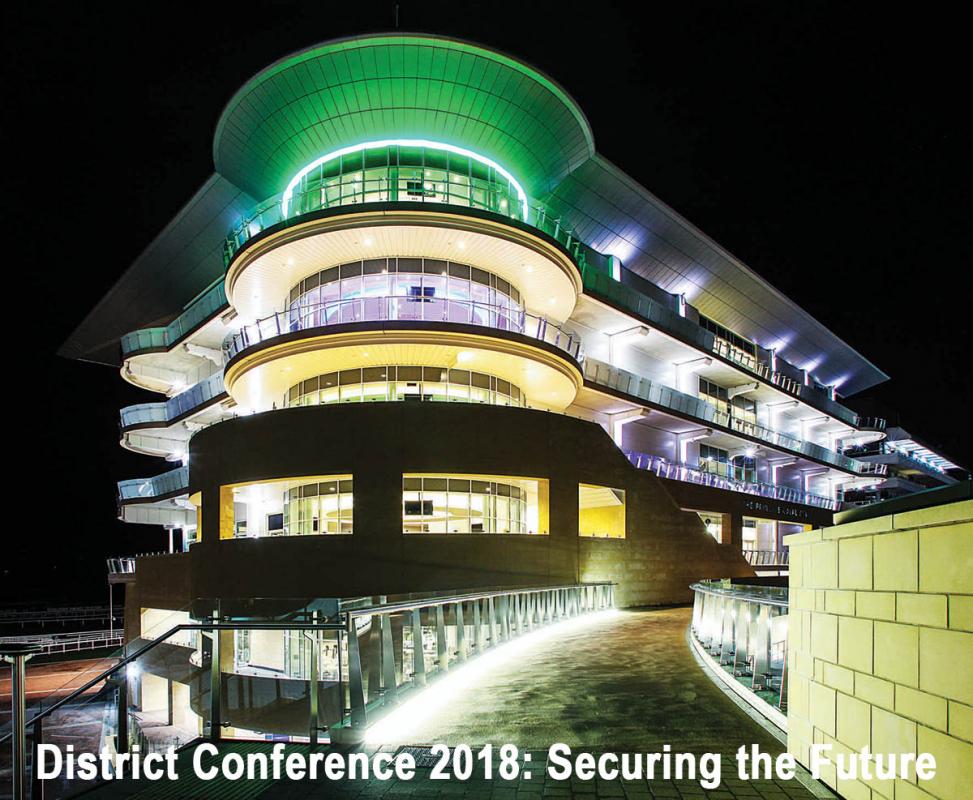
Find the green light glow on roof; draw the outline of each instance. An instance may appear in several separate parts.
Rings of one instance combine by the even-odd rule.
[[[320,156],[360,142],[399,139],[445,142],[487,156],[514,173],[527,194],[540,198],[595,152],[592,134],[579,106],[553,81],[523,62],[480,46],[441,37],[391,33],[327,42],[287,57],[257,74],[234,95],[221,116],[213,143],[216,171],[259,201],[281,191],[297,171]]]
[[[520,200],[523,220],[528,219],[528,206],[527,195],[519,182],[508,171],[491,159],[466,149],[445,143],[419,139],[388,139],[361,143],[338,149],[316,159],[304,167],[291,179],[283,193],[282,200],[282,213],[285,218],[288,214],[288,208],[295,189],[304,177],[317,168],[340,157],[367,150],[385,148],[394,146],[422,148],[444,151],[463,157],[470,158],[494,170],[508,180],[515,189]]]

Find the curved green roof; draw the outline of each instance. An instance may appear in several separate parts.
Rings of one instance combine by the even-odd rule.
[[[513,173],[531,195],[540,196],[550,191],[564,176],[595,153],[591,129],[579,106],[554,81],[519,60],[470,43],[427,35],[389,34],[330,41],[284,58],[254,76],[233,96],[221,115],[213,143],[216,171],[252,196],[262,198],[282,191],[296,172],[322,154],[364,141],[391,138],[429,139],[467,148],[490,158]]]

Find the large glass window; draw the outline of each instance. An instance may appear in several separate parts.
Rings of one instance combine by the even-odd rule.
[[[349,478],[329,480],[307,484],[287,490],[284,494],[283,528],[291,535],[330,534],[351,534],[353,529],[353,481]]]
[[[221,518],[221,538],[258,538],[270,536],[329,534],[350,534],[353,530],[353,480],[351,475],[336,476],[320,476],[242,485],[224,488],[232,502],[232,517]],[[231,506],[228,502],[225,507],[228,513]]]
[[[523,214],[516,187],[497,170],[473,158],[438,148],[394,145],[353,152],[326,162],[305,175],[295,189],[293,202],[297,208],[315,208],[357,203],[399,201],[443,203],[481,208],[518,218]]]
[[[749,482],[756,482],[757,478],[756,471],[756,462],[754,457],[743,455],[733,457],[731,464],[732,470],[732,477],[737,480]]]
[[[579,535],[585,537],[608,538],[625,538],[626,532],[625,511],[625,490],[595,485],[579,484]]]
[[[352,262],[329,268],[309,276],[292,288],[289,294],[289,311],[292,323],[302,329],[315,326],[368,319],[394,318],[399,319],[444,319],[454,322],[474,322],[518,329],[521,310],[521,292],[505,279],[469,265],[435,259],[409,258],[381,258]]]
[[[739,335],[710,319],[700,314],[699,321],[700,326],[710,331],[720,338],[726,341],[735,348],[752,357],[756,357],[756,347],[754,343],[747,339]]]
[[[359,368],[330,373],[305,380],[289,389],[284,399],[284,406],[314,405],[344,402],[405,401],[467,402],[509,406],[526,406],[528,400],[520,388],[505,380],[487,374],[465,370],[423,366],[384,366]]]
[[[698,381],[699,396],[722,412],[751,425],[756,424],[756,402],[740,394],[730,399],[727,389],[707,379],[700,377]]]
[[[720,475],[725,477],[729,476],[729,456],[728,451],[718,448],[703,444],[699,448],[699,468],[706,472]]]
[[[404,475],[403,480],[403,532],[408,533],[448,533],[531,534],[547,534],[546,481],[493,476],[431,475]]]

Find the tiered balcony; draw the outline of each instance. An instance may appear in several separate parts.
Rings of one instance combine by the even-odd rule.
[[[182,466],[170,471],[148,478],[140,478],[124,480],[118,483],[118,495],[120,503],[147,502],[175,497],[188,491],[189,477],[189,471],[187,466]]]
[[[140,428],[162,428],[198,413],[212,405],[226,398],[222,372],[217,372],[183,392],[170,398],[163,402],[137,404],[120,409],[120,426],[123,432]]]
[[[187,304],[181,314],[167,326],[141,329],[125,334],[121,339],[122,354],[124,359],[143,354],[165,352],[188,336],[218,314],[227,309],[228,305],[222,278],[220,279]]]
[[[631,463],[638,468],[652,471],[660,477],[724,490],[744,493],[761,497],[816,507],[836,512],[840,504],[834,499],[784,486],[755,482],[740,481],[695,468],[669,462],[665,459],[653,455],[628,451],[626,455]]]
[[[583,270],[583,283],[585,292],[610,304],[650,324],[659,330],[705,353],[711,353],[762,381],[852,427],[869,431],[884,431],[885,421],[877,418],[861,418],[852,411],[829,397],[826,391],[801,383],[783,371],[773,371],[770,366],[657,301],[614,279],[605,271],[589,266]]]
[[[872,471],[885,466],[862,462],[811,442],[734,417],[721,411],[701,398],[678,391],[667,386],[594,359],[588,358],[584,364],[585,381],[640,399],[684,417],[690,417],[710,425],[717,426],[749,438],[763,441],[775,448],[789,451],[854,474],[884,474]]]

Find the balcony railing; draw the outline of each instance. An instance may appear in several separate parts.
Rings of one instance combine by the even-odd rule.
[[[492,212],[529,225],[548,235],[571,253],[581,268],[592,253],[578,238],[560,217],[538,203],[528,204],[526,217],[519,197],[508,185],[482,179],[469,178],[462,181],[435,181],[427,184],[398,176],[397,168],[389,167],[384,170],[369,169],[369,178],[363,179],[360,174],[346,175],[292,195],[285,204],[282,194],[268,198],[246,213],[227,235],[224,246],[224,264],[228,265],[237,252],[250,240],[266,229],[281,225],[296,224],[305,215],[337,207],[395,202],[457,206]]]
[[[183,391],[163,402],[137,404],[123,408],[120,412],[120,422],[122,429],[145,423],[156,423],[162,426],[168,425],[174,420],[182,418],[208,406],[226,394],[221,370]]]
[[[893,455],[921,469],[932,471],[938,474],[945,474],[945,470],[940,466],[905,449],[896,447],[894,442],[880,441],[862,445],[849,446],[842,451],[850,457],[861,458],[870,456]]]
[[[786,726],[787,680],[788,590],[784,588],[738,585],[703,582],[692,585],[695,595],[691,630],[696,643],[717,671],[718,677],[736,690],[742,690],[749,701],[781,727]]]
[[[698,324],[636,290],[614,279],[605,271],[589,268],[583,272],[584,291],[605,299],[617,306],[654,325],[662,331],[679,339],[704,352],[710,352],[737,365],[742,369],[775,386],[783,391],[823,410],[830,415],[850,425],[857,426],[859,418],[855,413],[821,392],[814,391],[783,373],[774,371],[753,356],[703,328]]]
[[[108,575],[134,574],[136,569],[136,561],[135,557],[117,557],[107,559]]]
[[[367,600],[336,601],[326,598],[303,600],[300,609],[281,597],[265,605],[248,601],[243,612],[235,602],[197,600],[194,605],[213,614],[199,621],[180,621],[188,615],[178,613],[128,645],[109,669],[92,675],[69,694],[32,701],[30,713],[17,716],[10,732],[0,732],[0,747],[7,751],[14,737],[26,758],[12,765],[18,785],[26,785],[42,745],[70,738],[80,755],[95,759],[102,751],[156,753],[195,739],[218,741],[233,734],[223,728],[259,725],[263,717],[280,726],[282,708],[292,735],[306,736],[313,748],[325,733],[333,743],[362,741],[367,729],[384,723],[413,697],[421,701],[426,686],[435,694],[437,682],[481,656],[544,628],[567,633],[598,624],[614,609],[614,585],[595,583],[436,593],[373,604]],[[228,677],[234,674],[238,643],[256,631],[266,632],[269,641],[293,648],[287,671],[270,674],[270,702],[265,693],[237,692]],[[188,687],[170,698],[173,723],[160,732],[138,687],[143,674]],[[60,800],[90,789],[92,784],[74,774],[44,781],[45,800]],[[23,709],[23,683],[13,682],[13,702]],[[384,676],[381,691],[368,691],[368,677]],[[377,631],[380,647],[368,647],[367,630]],[[510,647],[501,658],[516,659],[518,649]],[[393,636],[394,624],[403,635]]]
[[[390,296],[348,299],[300,307],[277,313],[243,328],[224,342],[224,354],[227,362],[246,349],[278,336],[299,331],[359,322],[396,321],[466,324],[521,334],[557,347],[579,363],[583,360],[580,338],[546,319],[523,311],[471,301]]]
[[[857,417],[857,427],[862,430],[885,431],[887,426],[887,422],[885,419],[877,417]]]
[[[789,550],[743,550],[743,554],[748,563],[753,566],[770,566],[781,567],[789,565]]]
[[[123,501],[150,499],[177,494],[188,490],[188,466],[183,466],[150,478],[125,480],[118,483],[118,489],[119,499]]]
[[[227,307],[227,301],[222,277],[188,304],[180,315],[167,326],[142,329],[125,334],[121,339],[122,355],[126,358],[144,351],[166,350]]]
[[[651,403],[739,433],[766,442],[775,447],[789,450],[849,472],[861,474],[870,469],[869,465],[821,446],[725,413],[703,399],[685,393],[594,359],[587,358],[584,365],[585,378],[595,383],[647,401]]]
[[[624,452],[631,463],[638,468],[654,472],[660,477],[720,489],[737,492],[834,511],[838,510],[838,502],[833,499],[784,486],[739,480],[683,465],[673,463],[654,455],[630,451]]]

